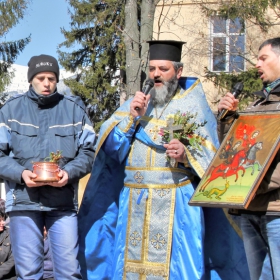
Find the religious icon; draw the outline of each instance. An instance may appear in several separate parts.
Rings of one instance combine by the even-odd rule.
[[[280,125],[279,127],[280,115],[278,112],[260,113],[240,113],[238,119],[236,119],[217,152],[195,191],[189,203],[191,205],[198,205],[210,207],[216,207],[246,209],[253,197],[266,171],[280,146]]]

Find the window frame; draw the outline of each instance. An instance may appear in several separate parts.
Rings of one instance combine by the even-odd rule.
[[[219,18],[219,15],[214,15],[216,16],[211,16],[209,21],[210,25],[210,52],[209,63],[211,71],[216,73],[223,72],[230,72],[235,71],[239,73],[245,70],[246,68],[246,61],[244,57],[241,57],[243,61],[243,69],[233,70],[230,71],[230,57],[232,54],[230,51],[230,42],[232,37],[235,36],[243,36],[244,39],[243,52],[245,56],[246,46],[246,25],[243,32],[230,32],[230,24],[232,20],[230,19],[224,19],[225,23],[225,27],[226,33],[220,32],[214,33],[215,22],[216,18]],[[225,38],[226,41],[225,46],[225,70],[214,70],[214,38]],[[237,18],[232,21],[239,19]],[[222,19],[221,16],[220,19]]]

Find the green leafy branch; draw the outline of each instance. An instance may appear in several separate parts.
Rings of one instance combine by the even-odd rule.
[[[196,122],[197,113],[193,114],[189,113],[190,112],[182,113],[178,110],[175,115],[170,114],[167,116],[167,120],[169,119],[173,119],[173,125],[181,125],[182,129],[174,131],[173,134],[173,139],[177,139],[181,142],[186,146],[192,146],[192,147],[201,151],[202,150],[201,146],[205,138],[201,136],[199,132],[197,132],[198,129],[206,125],[207,121],[206,120],[201,123]],[[162,140],[167,143],[171,141],[170,137],[170,133],[169,130],[165,129],[161,129],[159,133],[162,137]]]

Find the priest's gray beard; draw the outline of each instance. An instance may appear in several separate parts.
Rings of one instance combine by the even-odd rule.
[[[172,97],[177,89],[178,85],[178,80],[176,76],[175,76],[168,81],[164,81],[160,80],[163,84],[160,88],[156,88],[156,86],[151,92],[151,99],[154,106],[158,105],[161,106],[165,105],[168,101],[169,102]]]

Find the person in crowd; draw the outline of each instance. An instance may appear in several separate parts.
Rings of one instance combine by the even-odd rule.
[[[78,247],[77,216],[77,188],[79,179],[91,171],[94,155],[93,144],[95,135],[92,125],[86,113],[84,104],[79,97],[61,95],[57,90],[57,84],[59,80],[59,66],[57,60],[51,56],[43,54],[31,57],[28,66],[27,78],[30,85],[29,90],[25,94],[17,95],[8,100],[0,110],[0,177],[4,179],[6,190],[6,210],[10,218],[10,234],[18,279],[42,279],[43,275],[44,246],[43,239],[43,227],[46,226],[53,257],[54,273],[54,278],[64,280],[81,279],[80,267],[77,259]],[[38,177],[33,171],[32,163],[42,161],[57,150],[63,155],[59,162],[60,169],[58,174],[59,180],[52,182],[34,180]]]
[[[6,212],[6,208],[5,206],[6,202],[5,200],[1,198],[0,201],[0,212],[1,210],[4,214],[5,213],[6,216],[5,221],[5,227],[8,228],[9,228],[9,217]]]
[[[255,196],[246,210],[235,210],[234,212],[241,215],[241,227],[250,274],[251,279],[280,279],[280,241],[279,237],[280,217],[280,153],[279,149],[271,162],[259,186]],[[257,112],[280,111],[280,37],[266,40],[259,48],[258,57],[256,67],[263,84],[263,90],[253,93],[260,98],[252,103],[245,110],[252,113]],[[222,141],[232,124],[234,120],[238,115],[237,110],[239,100],[234,97],[229,91],[220,101],[218,105],[219,112],[224,109],[229,111],[225,117],[219,121],[218,127],[219,137]]]
[[[126,102],[102,125],[96,147],[96,156],[90,179],[87,185],[78,215],[79,223],[80,249],[79,258],[84,279],[193,279],[203,279],[205,271],[204,258],[204,215],[201,207],[189,206],[188,202],[199,181],[219,146],[216,130],[216,120],[208,104],[200,81],[196,78],[182,77],[183,65],[180,61],[183,41],[150,41],[149,79],[154,83],[149,94],[137,91],[134,97]],[[197,145],[192,145],[181,137],[183,129],[192,123],[199,125],[190,133],[193,137],[200,135]],[[175,119],[185,117],[192,113],[188,123],[183,126]]]
[[[5,200],[1,198],[0,199],[0,211],[4,213],[5,213]]]
[[[9,228],[8,230],[5,226],[6,214],[1,209],[0,212],[0,279],[3,280],[17,280],[16,276],[14,259],[13,257],[10,239]]]

